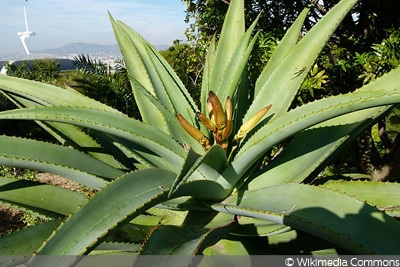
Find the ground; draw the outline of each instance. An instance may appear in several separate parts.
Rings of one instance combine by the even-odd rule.
[[[15,209],[4,206],[0,206],[0,236],[9,233],[18,229],[25,226],[23,219],[24,214],[20,211]],[[80,184],[57,175],[46,173],[37,173],[35,176],[38,181],[44,183],[56,185],[65,188],[75,191],[81,191],[82,187]]]
[[[25,224],[22,220],[23,216],[22,212],[8,207],[2,206],[0,206],[0,236],[16,230],[24,226]]]

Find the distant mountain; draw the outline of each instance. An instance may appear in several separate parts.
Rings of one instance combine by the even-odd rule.
[[[89,55],[94,58],[102,58],[106,57],[113,58],[120,58],[121,54],[117,44],[109,45],[90,44],[88,43],[76,42],[58,48],[54,48],[42,50],[33,50],[31,55],[21,54],[16,53],[12,54],[8,54],[0,55],[0,61],[7,61],[11,60],[13,61],[32,60],[42,58],[72,58],[76,55],[79,54]],[[169,48],[169,45],[155,45],[155,48],[160,51],[161,50],[165,50]]]
[[[116,44],[112,45],[107,45],[91,44],[78,42],[76,43],[72,43],[58,48],[44,49],[46,50],[36,51],[31,51],[34,53],[41,53],[57,55],[62,56],[67,56],[73,54],[86,54],[84,55],[91,54],[120,54],[119,48]]]
[[[161,44],[157,45],[154,45],[155,48],[159,51],[165,50],[171,47],[173,45],[166,45]]]
[[[33,53],[41,53],[57,55],[62,56],[67,56],[72,54],[76,54],[93,55],[93,54],[98,55],[104,54],[105,55],[119,55],[120,51],[117,44],[109,45],[92,44],[79,42],[68,44],[59,48],[55,48],[38,51],[33,51]],[[155,48],[159,50],[163,50],[168,48],[168,45],[156,45]]]

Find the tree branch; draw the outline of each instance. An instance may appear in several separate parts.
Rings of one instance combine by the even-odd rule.
[[[383,145],[385,148],[385,154],[390,153],[393,145],[386,131],[386,118],[382,118],[378,123],[378,130],[379,136]]]
[[[324,6],[319,3],[320,2],[315,0],[314,3],[315,6],[318,11],[323,15],[325,15],[327,12]]]

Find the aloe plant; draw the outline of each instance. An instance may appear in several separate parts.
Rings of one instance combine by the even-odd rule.
[[[388,110],[391,104],[400,102],[399,68],[352,93],[321,99],[290,110],[290,106],[306,75],[313,68],[315,59],[340,22],[357,1],[353,0],[341,1],[299,40],[302,25],[310,7],[306,8],[287,32],[257,81],[254,89],[254,98],[249,98],[246,65],[258,33],[253,33],[254,24],[245,31],[243,0],[232,0],[218,42],[214,39],[210,44],[203,77],[201,107],[197,106],[173,70],[153,47],[128,25],[109,17],[125,62],[142,121],[132,119],[105,105],[85,97],[75,91],[11,77],[0,76],[0,91],[17,105],[17,109],[0,112],[1,120],[33,120],[53,135],[59,144],[52,144],[8,136],[0,137],[0,164],[37,170],[58,174],[96,190],[96,194],[88,199],[80,194],[53,186],[5,177],[0,179],[0,202],[46,218],[43,223],[0,237],[0,250],[3,254],[34,255],[81,255],[107,253],[137,253],[141,255],[251,254],[261,252],[245,246],[248,239],[259,240],[265,249],[260,253],[271,253],[272,245],[302,237],[308,240],[319,240],[312,249],[319,250],[327,247],[321,240],[328,240],[328,248],[343,248],[351,253],[374,254],[399,254],[400,223],[396,219],[399,213],[398,184],[361,181],[318,179],[321,172],[335,154]],[[287,144],[281,152],[259,168],[267,153],[283,143]],[[32,257],[31,262],[39,264],[41,257]],[[56,262],[65,258],[51,257]]]

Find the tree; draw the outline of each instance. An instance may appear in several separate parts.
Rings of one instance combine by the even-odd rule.
[[[204,58],[205,49],[203,49],[199,46],[193,46],[186,44],[181,44],[177,39],[172,46],[166,50],[159,52],[164,57],[174,70],[185,85],[188,90],[194,99],[198,102],[200,95],[199,84],[201,84],[201,73],[203,69],[202,61]]]
[[[49,83],[54,82],[59,76],[60,71],[59,66],[59,62],[55,59],[37,59],[32,62],[24,61],[20,63],[15,62],[10,64],[11,63],[6,63],[7,75],[32,80]]]
[[[116,65],[114,69],[98,60],[94,60],[89,57],[90,56],[80,55],[74,58],[74,65],[83,73],[83,78],[77,78],[73,81],[77,83],[74,87],[81,91],[86,95],[92,98],[107,104],[130,116],[138,118],[139,114],[132,94],[131,87],[123,61]]]
[[[47,83],[55,84],[57,78],[59,78],[60,71],[59,66],[59,62],[55,59],[37,59],[32,61],[24,61],[20,62],[6,63],[5,66],[7,69],[7,75],[20,78],[32,80]],[[45,131],[37,128],[35,123],[24,121],[19,122],[12,122],[8,123],[0,122],[0,134],[7,134],[12,133],[17,136],[21,136],[29,138],[35,137],[44,140],[48,140],[49,136]],[[0,95],[0,110],[8,110],[15,107],[15,102],[8,99],[3,95]]]
[[[348,92],[362,85],[358,81],[351,78],[359,76],[352,72],[344,73],[342,69],[343,60],[357,52],[361,53],[369,51],[373,44],[380,43],[390,35],[386,30],[391,28],[398,29],[400,25],[400,19],[396,11],[397,1],[393,0],[382,1],[370,0],[360,0],[342,22],[331,39],[324,52],[332,67],[329,71],[330,80],[340,88],[346,87]],[[246,24],[249,25],[260,16],[256,30],[273,35],[276,38],[280,39],[283,33],[294,21],[301,11],[310,2],[303,0],[286,0],[278,1],[256,0],[245,0]],[[222,27],[224,15],[229,5],[229,1],[215,0],[181,0],[187,5],[186,16],[186,21],[190,22],[187,32],[188,39],[193,43],[201,39],[210,40],[214,35],[218,36]],[[315,1],[309,15],[304,24],[304,32],[308,31],[329,10],[339,1],[336,0]]]
[[[397,28],[400,24],[399,17],[396,8],[398,4],[396,0],[379,1],[373,0],[361,0],[356,4],[351,13],[348,14],[336,32],[337,37],[339,35],[343,37],[354,34],[358,36],[364,35],[369,41],[369,45],[379,42],[388,35],[383,30],[393,27]],[[274,1],[264,0],[245,0],[246,17],[247,23],[250,24],[260,15],[260,19],[257,28],[259,30],[271,32],[279,32],[280,34],[292,24],[303,9],[311,1],[299,0],[292,1],[288,0]],[[181,0],[187,5],[186,14],[186,21],[192,23],[189,31],[200,34],[204,37],[208,37],[220,32],[225,14],[230,1],[222,0]],[[339,1],[336,0],[314,0],[314,6],[310,11],[309,17],[305,20],[304,27],[308,30]]]

